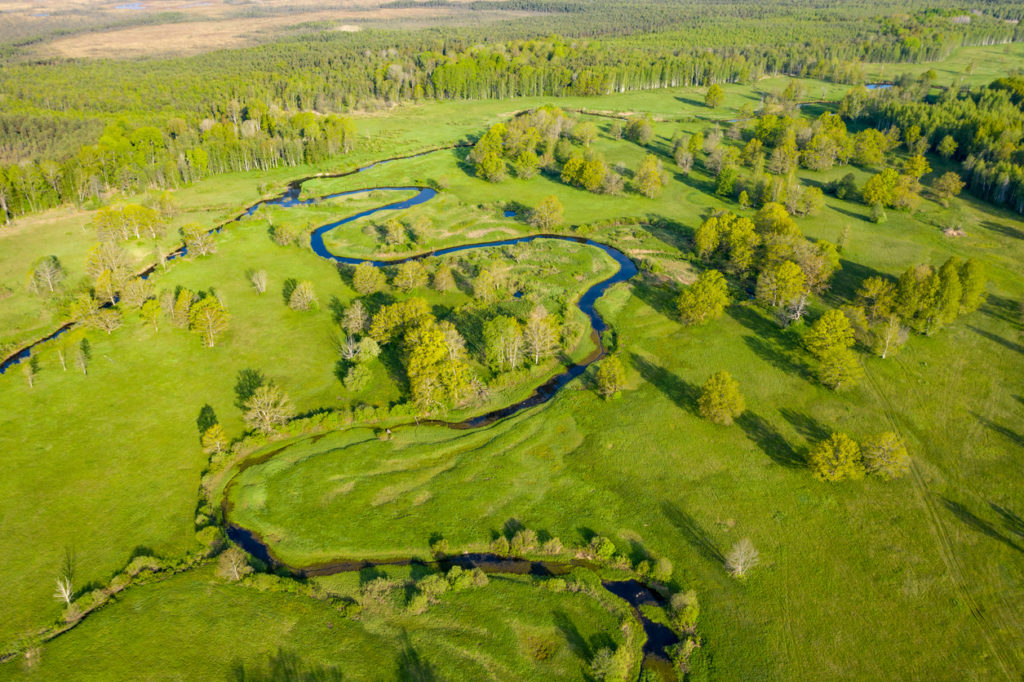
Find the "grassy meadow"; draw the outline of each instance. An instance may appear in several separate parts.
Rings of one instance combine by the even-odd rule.
[[[260,533],[280,557],[299,565],[335,558],[427,557],[431,537],[443,536],[454,550],[481,550],[512,520],[575,545],[604,534],[631,557],[668,556],[677,586],[697,589],[702,604],[700,630],[713,654],[715,679],[942,679],[1018,679],[1024,672],[1024,499],[1024,344],[1018,307],[1024,295],[1024,231],[1020,218],[964,195],[965,237],[944,236],[948,211],[928,197],[916,215],[890,211],[886,223],[872,224],[865,205],[828,196],[821,214],[796,221],[808,238],[835,241],[848,230],[840,273],[810,314],[851,301],[864,278],[958,255],[983,261],[990,279],[987,304],[930,337],[916,336],[886,361],[861,354],[866,378],[853,388],[834,393],[817,384],[797,326],[784,330],[751,302],[735,300],[722,318],[699,328],[679,324],[674,295],[700,269],[691,247],[693,230],[711,210],[739,206],[714,195],[713,179],[698,168],[684,176],[669,158],[671,136],[705,129],[788,82],[780,79],[752,88],[726,85],[726,105],[711,112],[696,88],[560,99],[562,108],[653,114],[656,137],[647,148],[608,136],[606,117],[592,116],[602,132],[594,147],[612,164],[634,169],[649,151],[660,153],[670,180],[660,197],[594,195],[545,175],[493,185],[474,177],[461,148],[381,165],[352,176],[307,182],[302,197],[370,187],[436,183],[444,189],[428,204],[355,221],[326,236],[335,254],[387,257],[532,233],[524,212],[550,194],[561,199],[569,226],[638,217],[641,225],[608,225],[587,235],[665,267],[612,288],[598,304],[627,368],[628,388],[612,400],[595,395],[591,370],[550,402],[479,430],[405,425],[383,442],[364,424],[316,438],[295,438],[269,460],[239,472],[223,492],[233,504],[232,520]],[[170,558],[193,550],[197,489],[208,458],[201,450],[195,417],[207,403],[232,437],[244,431],[233,389],[238,370],[258,368],[287,391],[298,412],[395,403],[406,395],[389,353],[374,361],[372,386],[353,396],[338,381],[333,312],[357,296],[346,275],[302,246],[278,247],[270,237],[271,226],[305,229],[402,197],[359,194],[297,209],[265,208],[218,234],[216,255],[173,262],[152,277],[156,290],[214,288],[232,314],[231,328],[215,349],[165,320],[156,331],[131,312],[113,334],[93,333],[88,375],[57,363],[59,339],[40,348],[37,384],[30,389],[17,366],[0,377],[0,442],[5,474],[0,479],[0,586],[0,649],[59,618],[61,604],[51,596],[65,546],[75,548],[79,584],[105,582],[139,550]],[[354,622],[316,599],[222,583],[204,567],[126,592],[67,633],[42,646],[32,676],[184,679],[237,676],[239,665],[258,679],[276,656],[296,656],[296,666],[350,679],[387,679],[428,669],[439,678],[581,679],[596,644],[617,635],[615,618],[581,595],[551,593],[521,579],[493,577],[487,588],[451,595],[422,615],[396,614]],[[193,221],[212,227],[307,174],[345,171],[381,158],[456,143],[541,100],[411,104],[356,119],[365,145],[320,166],[218,176],[173,192],[178,211],[171,228]],[[20,220],[0,236],[0,343],[29,340],[53,328],[60,316],[24,289],[26,263],[58,254],[73,282],[81,278],[93,235],[89,210],[61,209]],[[501,300],[493,309],[524,315],[535,302],[557,310],[614,269],[596,248],[538,241],[522,248],[460,255],[467,267],[505,265],[529,287],[522,299]],[[859,439],[893,429],[905,439],[914,463],[911,476],[895,481],[818,482],[805,466],[807,449],[835,429]],[[715,426],[697,416],[696,395],[707,376],[725,368],[738,380],[748,412],[732,427]],[[975,78],[990,80],[1005,48],[966,48],[935,70],[950,85],[972,60]],[[549,362],[452,419],[518,400],[557,369]],[[760,550],[762,562],[746,581],[735,581],[722,568],[723,555],[744,536]],[[429,228],[398,250],[381,244],[377,227],[390,217],[425,220]],[[313,281],[321,306],[307,313],[289,310],[280,293],[287,278]],[[454,292],[414,291],[442,311],[472,300],[462,278]],[[874,169],[797,173],[807,184],[822,184],[852,171],[861,187]],[[806,97],[837,100],[845,87],[808,80]],[[152,260],[153,244],[128,244],[140,268]],[[257,296],[245,273],[267,270],[267,292]],[[0,664],[0,679],[26,675],[22,662]],[[349,590],[352,575],[322,581]],[[591,348],[585,337],[569,356],[578,359]],[[203,645],[180,647],[182,631]]]

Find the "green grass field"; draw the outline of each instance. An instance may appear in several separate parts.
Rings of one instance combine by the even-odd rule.
[[[424,614],[398,612],[362,615],[355,621],[325,601],[228,583],[215,578],[211,569],[201,569],[134,590],[96,614],[72,632],[47,644],[31,667],[21,661],[0,667],[0,679],[18,679],[27,673],[34,679],[66,680],[70,670],[80,679],[120,678],[173,679],[285,679],[315,679],[376,680],[384,678],[444,679],[463,678],[582,680],[592,648],[615,642],[616,619],[597,600],[581,594],[555,593],[520,577],[494,576],[486,587],[445,595]],[[325,579],[328,589],[348,592],[352,587]],[[191,645],[182,647],[182,633],[188,632]],[[495,601],[508,607],[497,614],[493,607]],[[393,571],[393,579],[406,580],[409,576]]]
[[[699,591],[702,633],[714,654],[714,679],[945,679],[1017,679],[1024,671],[1024,499],[1024,364],[1019,305],[1024,296],[1024,230],[1018,217],[965,196],[966,236],[944,237],[946,210],[929,198],[915,215],[891,211],[885,224],[869,223],[866,205],[829,197],[821,214],[796,221],[808,238],[834,241],[848,227],[842,270],[812,313],[850,301],[864,278],[958,255],[982,260],[990,278],[987,304],[931,337],[916,336],[887,361],[861,354],[866,379],[837,394],[816,383],[797,329],[782,329],[751,302],[735,300],[724,317],[701,328],[683,327],[674,309],[674,291],[693,278],[692,231],[712,209],[739,207],[714,195],[712,178],[699,169],[685,177],[663,156],[670,182],[660,197],[591,195],[545,175],[493,185],[472,175],[461,148],[382,165],[349,177],[310,181],[303,197],[367,187],[438,183],[447,188],[426,205],[357,221],[328,235],[336,254],[393,256],[534,232],[522,212],[550,194],[562,200],[567,225],[637,217],[643,224],[603,226],[588,236],[664,265],[664,274],[617,285],[598,304],[628,369],[628,388],[617,399],[601,400],[592,389],[592,370],[549,403],[483,429],[461,432],[434,426],[403,426],[385,443],[360,424],[316,439],[297,437],[269,460],[238,473],[225,493],[234,505],[231,519],[262,534],[277,554],[296,565],[343,558],[427,556],[431,537],[441,535],[457,550],[482,550],[510,519],[577,545],[604,534],[630,557],[666,556],[675,564],[674,584]],[[0,377],[0,442],[5,474],[0,479],[0,584],[7,587],[0,613],[0,648],[58,619],[61,605],[51,595],[65,546],[76,548],[79,584],[109,580],[139,547],[168,558],[193,551],[198,482],[206,464],[194,420],[207,403],[233,437],[244,430],[232,387],[238,370],[257,367],[286,390],[299,411],[394,403],[405,395],[386,354],[373,365],[374,382],[358,396],[347,393],[336,375],[332,297],[344,305],[356,295],[335,267],[302,247],[274,245],[270,225],[304,229],[377,205],[376,198],[362,194],[301,209],[267,208],[220,233],[216,255],[177,262],[153,277],[156,289],[215,289],[233,315],[231,329],[213,350],[166,322],[155,332],[131,313],[113,334],[93,333],[89,375],[58,366],[55,342],[41,348],[38,382],[31,390],[17,367]],[[441,678],[580,679],[596,642],[616,631],[614,618],[579,595],[554,594],[509,578],[453,597],[424,614],[353,623],[329,605],[305,597],[224,584],[204,568],[126,592],[71,631],[44,645],[32,675],[172,679],[230,676],[239,664],[252,673],[282,649],[306,668],[335,669],[347,679],[391,679],[418,660]],[[363,148],[319,167],[219,176],[174,192],[181,222],[216,225],[299,176],[347,170],[379,158],[455,143],[540,100],[414,104],[358,120]],[[0,284],[12,292],[0,306],[0,341],[24,340],[45,333],[58,319],[24,288],[26,263],[52,252],[78,280],[93,237],[87,211],[60,210],[25,219],[0,232]],[[495,307],[524,316],[536,301],[557,309],[612,272],[612,263],[595,248],[537,241],[517,251],[472,252],[466,263],[507,265],[530,290]],[[893,429],[903,435],[915,465],[902,480],[821,484],[805,468],[806,450],[834,429],[858,438]],[[694,132],[760,98],[754,89],[728,85],[725,107],[709,111],[696,88],[559,100],[566,109],[651,113],[657,120],[650,150],[667,155],[675,131]],[[739,380],[749,411],[735,426],[714,426],[695,413],[698,386],[722,368]],[[944,84],[975,60],[974,78],[985,83],[1011,63],[999,47],[965,48],[937,69]],[[484,404],[451,413],[451,420],[519,400],[557,369],[553,362],[523,374]],[[727,576],[721,556],[743,536],[754,540],[763,562],[744,583]],[[634,169],[649,149],[605,135],[610,119],[594,116],[603,134],[593,145],[610,161]],[[374,226],[389,218],[429,220],[429,229],[398,250],[384,246]],[[314,313],[292,312],[280,296],[286,278],[312,280],[321,304]],[[454,293],[414,292],[447,311],[471,301],[462,280]],[[844,88],[810,80],[806,97],[838,99]],[[271,283],[260,297],[247,280],[248,269],[266,269]],[[852,169],[798,173],[805,183],[824,183]],[[538,662],[530,654],[533,639],[553,642],[550,657]],[[0,663],[0,678],[20,678],[23,666]],[[577,360],[592,348],[585,338],[569,355]],[[153,249],[131,244],[140,266]],[[201,645],[182,649],[182,632]],[[872,173],[852,168],[859,185]],[[757,89],[785,88],[783,78]]]

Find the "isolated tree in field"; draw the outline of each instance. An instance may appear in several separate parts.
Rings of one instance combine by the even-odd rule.
[[[219,337],[228,329],[230,321],[230,315],[221,302],[212,294],[196,302],[191,308],[189,314],[189,329],[200,336],[204,344],[208,347],[214,347]]]
[[[649,198],[653,198],[661,193],[665,180],[664,173],[661,162],[656,155],[650,154],[644,158],[634,176],[634,182],[637,189],[640,193]]]
[[[524,329],[524,336],[527,350],[532,357],[534,364],[538,364],[541,360],[553,355],[558,346],[558,331],[550,315],[543,306],[537,305],[530,314]]]
[[[292,310],[299,311],[308,311],[312,309],[316,306],[317,300],[312,281],[305,280],[296,284],[288,299],[288,305]]]
[[[140,309],[140,315],[143,321],[153,326],[154,331],[158,331],[162,310],[158,301],[154,299],[147,299],[142,305]]]
[[[64,602],[66,606],[70,607],[74,592],[72,582],[70,577],[63,575],[57,579],[55,591],[53,597]]]
[[[353,287],[359,294],[364,295],[376,293],[384,289],[386,285],[386,277],[380,269],[375,267],[368,262],[362,262],[355,267],[353,277]]]
[[[396,287],[405,292],[409,292],[415,289],[426,287],[428,282],[428,274],[423,264],[419,261],[409,261],[399,265],[393,283]]]
[[[434,273],[432,285],[435,290],[439,292],[447,292],[455,289],[456,285],[452,269],[447,265],[440,265]]]
[[[703,385],[698,400],[698,405],[701,416],[717,424],[728,425],[732,424],[733,420],[741,415],[745,409],[745,401],[739,390],[739,385],[725,370],[714,373]]]
[[[910,459],[904,444],[897,434],[893,432],[884,432],[868,439],[860,445],[864,465],[867,472],[877,475],[886,480],[890,480],[905,475],[910,469]]]
[[[258,270],[256,271],[252,271],[249,276],[251,283],[257,294],[262,294],[266,291],[268,278],[266,270]]]
[[[223,579],[235,582],[252,573],[254,569],[248,562],[248,558],[244,552],[233,545],[222,553],[218,561],[217,575]]]
[[[647,145],[653,137],[653,126],[650,120],[645,117],[631,117],[628,121],[625,128],[624,135],[626,138],[641,145]]]
[[[46,256],[35,263],[30,273],[30,286],[35,293],[42,294],[51,294],[56,293],[66,276],[65,272],[57,256]]]
[[[562,224],[564,220],[563,207],[560,200],[554,195],[543,198],[530,213],[529,221],[532,226],[543,232],[548,232],[553,230]]]
[[[201,438],[201,444],[203,449],[207,454],[216,455],[226,451],[229,445],[229,441],[223,428],[219,423],[215,423],[205,430]]]
[[[858,479],[863,478],[865,471],[860,449],[857,443],[843,433],[833,433],[827,438],[816,444],[809,453],[809,463],[816,478],[823,481],[836,482],[848,479]]]
[[[725,567],[729,574],[735,578],[744,578],[747,572],[758,564],[760,559],[758,550],[754,546],[752,542],[749,538],[743,538],[734,545],[727,555],[725,561]]]
[[[216,243],[213,234],[200,225],[194,223],[190,223],[182,226],[181,231],[188,254],[192,256],[199,257],[210,255],[216,252]]]
[[[958,196],[965,185],[959,174],[949,171],[933,181],[932,188],[942,205],[948,207],[950,202],[954,197]]]
[[[349,336],[353,336],[361,334],[365,332],[368,326],[369,318],[367,311],[360,300],[355,300],[345,311],[342,318],[342,327]]]
[[[272,433],[291,418],[294,411],[288,398],[275,384],[264,384],[255,389],[252,395],[245,403],[244,421],[249,427],[266,434]]]
[[[687,324],[701,324],[709,320],[719,318],[729,301],[726,279],[716,270],[707,270],[700,275],[695,282],[681,292],[677,300],[677,307],[683,322]]]
[[[725,93],[722,87],[717,84],[712,84],[708,89],[705,95],[704,104],[710,108],[718,108],[723,102],[725,97]]]
[[[609,398],[622,390],[625,386],[625,369],[621,361],[617,355],[608,355],[599,365],[595,377],[599,393],[605,398]]]

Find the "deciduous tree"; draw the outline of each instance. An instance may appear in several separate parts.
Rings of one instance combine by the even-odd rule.
[[[745,401],[739,390],[739,384],[725,371],[719,371],[709,377],[702,387],[698,402],[699,411],[702,417],[718,424],[727,425],[732,424],[733,420],[741,415],[745,409]]]
[[[863,478],[865,471],[860,449],[857,443],[843,433],[833,433],[827,438],[821,441],[812,448],[809,455],[809,463],[816,478],[823,481],[836,482],[848,479],[858,479]]]

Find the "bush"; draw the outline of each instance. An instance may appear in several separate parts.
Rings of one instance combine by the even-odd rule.
[[[597,559],[605,561],[611,560],[615,553],[615,546],[608,538],[601,536],[595,536],[590,542],[589,547],[591,551]]]

